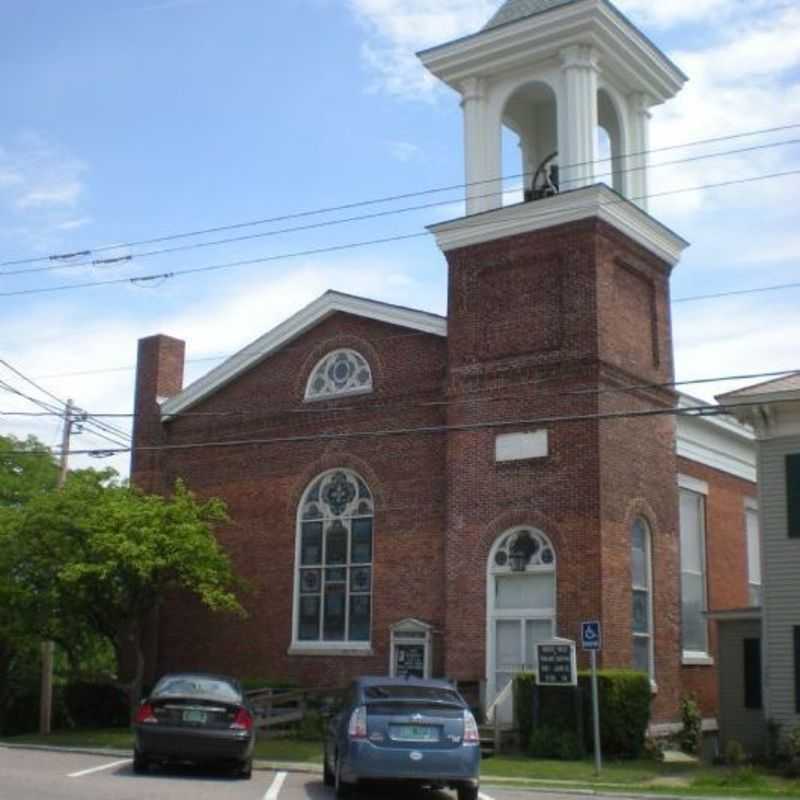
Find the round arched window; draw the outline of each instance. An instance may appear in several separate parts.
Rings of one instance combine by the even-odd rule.
[[[371,368],[365,358],[356,351],[349,349],[340,349],[329,353],[321,359],[312,371],[306,387],[305,401],[322,400],[341,395],[364,393],[372,391],[373,385]]]
[[[297,549],[295,584],[295,640],[304,645],[321,644],[332,642],[370,642],[374,508],[372,496],[365,482],[350,470],[337,469],[325,473],[314,480],[303,495],[298,516]]]

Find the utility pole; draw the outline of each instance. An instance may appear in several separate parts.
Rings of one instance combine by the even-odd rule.
[[[53,667],[54,645],[53,641],[44,641],[41,645],[41,676],[40,699],[40,734],[46,735],[51,733],[53,684]],[[68,470],[68,462],[71,436],[74,421],[73,414],[73,400],[68,398],[65,408],[57,485],[59,491],[63,490]]]

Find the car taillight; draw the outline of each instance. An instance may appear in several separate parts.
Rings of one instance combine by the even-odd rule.
[[[141,724],[154,724],[159,722],[155,715],[153,707],[148,703],[142,703],[139,707],[135,716],[135,722]]]
[[[351,739],[365,739],[367,736],[367,711],[366,706],[360,706],[353,711],[350,718],[348,728],[348,734]]]
[[[250,713],[245,708],[239,708],[230,727],[230,729],[251,731],[253,727],[253,719]]]
[[[463,744],[468,745],[476,745],[480,744],[480,736],[476,720],[470,711],[465,709],[464,712],[464,725]]]

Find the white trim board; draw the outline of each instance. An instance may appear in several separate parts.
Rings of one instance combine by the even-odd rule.
[[[198,403],[258,363],[336,312],[342,312],[443,337],[447,336],[447,320],[437,315],[332,291],[329,291],[247,346],[163,404],[161,408],[162,420],[166,420]]]
[[[536,202],[521,203],[433,225],[427,228],[435,235],[439,247],[445,253],[451,250],[596,217],[620,231],[671,266],[677,263],[688,242],[673,232],[630,201],[623,198],[604,184],[595,185],[565,192]]]

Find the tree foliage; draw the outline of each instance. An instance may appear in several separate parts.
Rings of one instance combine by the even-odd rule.
[[[145,622],[170,592],[177,589],[190,592],[211,610],[244,614],[235,593],[238,585],[229,559],[213,535],[215,527],[228,521],[224,504],[216,499],[200,501],[179,481],[171,496],[149,495],[119,482],[114,471],[81,470],[70,473],[62,490],[55,491],[54,463],[43,450],[35,468],[24,461],[7,460],[0,449],[0,630],[0,643],[52,639],[62,646],[72,664],[80,663],[81,655],[97,650],[98,639],[112,645],[118,668],[126,656],[133,655],[135,668],[129,676],[134,700],[141,685],[143,665],[143,637]],[[31,440],[25,445],[38,455],[41,445]],[[19,442],[12,442],[5,450],[19,448]]]

